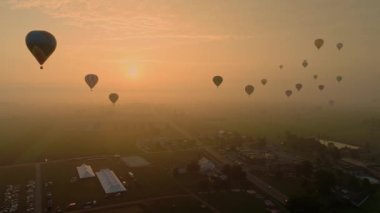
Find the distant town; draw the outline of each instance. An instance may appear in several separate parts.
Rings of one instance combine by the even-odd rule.
[[[122,156],[118,154],[110,155],[88,156],[69,159],[50,160],[45,158],[43,162],[4,166],[1,169],[8,169],[10,174],[24,174],[21,178],[9,179],[9,184],[2,186],[2,202],[0,206],[0,212],[90,212],[157,212],[181,212],[185,207],[194,212],[221,212],[240,208],[240,212],[255,210],[259,212],[287,212],[305,205],[311,208],[342,209],[359,212],[365,202],[371,202],[378,188],[380,176],[380,166],[370,162],[370,151],[365,147],[360,147],[317,138],[303,138],[287,132],[285,140],[280,143],[270,143],[264,138],[254,138],[230,131],[221,130],[213,135],[191,137],[180,139],[161,138],[135,142],[141,151],[138,155]]]

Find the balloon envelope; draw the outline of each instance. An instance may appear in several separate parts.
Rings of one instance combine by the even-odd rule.
[[[250,85],[247,85],[245,88],[245,92],[249,95],[251,95],[254,91],[254,86]]]
[[[336,79],[338,82],[342,81],[343,77],[342,79],[342,76],[337,76]]]
[[[316,79],[318,78],[318,75],[314,75],[313,78]]]
[[[297,91],[300,91],[302,89],[303,85],[301,83],[297,83],[295,87],[296,87]]]
[[[324,42],[324,40],[319,38],[320,39],[316,39],[314,42],[314,43],[317,48],[318,49],[319,49],[323,46]]]
[[[85,81],[92,91],[93,87],[94,88],[98,81],[98,76],[94,74],[89,74],[85,76]]]
[[[109,100],[114,104],[118,101],[119,97],[117,93],[111,93],[109,96]]]
[[[307,60],[304,60],[302,63],[302,65],[305,69],[308,65],[308,64]]]
[[[319,90],[323,91],[322,90],[326,87],[324,85],[320,85],[318,86]]]
[[[289,97],[292,95],[292,90],[286,90],[285,93],[286,96]]]
[[[41,65],[41,69],[44,67],[42,66],[52,53],[55,51],[57,43],[55,37],[50,33],[46,31],[32,31],[27,34],[25,41],[27,46],[29,50],[39,63]]]
[[[282,69],[283,69],[284,66],[283,65],[279,65],[279,68]]]
[[[341,50],[343,47],[343,43],[337,43],[336,46],[338,50]]]
[[[262,79],[261,81],[262,85],[266,86],[265,85],[267,84],[268,80],[266,79]]]
[[[219,76],[214,76],[213,79],[214,84],[218,87],[220,86],[223,81],[223,77]]]

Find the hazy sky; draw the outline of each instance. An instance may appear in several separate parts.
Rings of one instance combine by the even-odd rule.
[[[283,90],[294,89],[294,84],[300,82],[304,84],[304,92],[293,96],[291,100],[295,102],[326,102],[331,99],[343,104],[368,103],[375,98],[379,98],[380,76],[379,68],[380,32],[380,0],[236,0],[232,1],[210,0],[65,0],[1,0],[0,5],[0,44],[2,48],[0,55],[0,102],[35,103],[108,103],[107,96],[109,92],[119,92],[121,103],[144,102],[206,100],[214,96],[228,100],[235,101],[248,99],[243,92],[245,84],[253,84],[256,88],[252,98],[257,102],[287,102]],[[45,69],[41,71],[37,62],[26,48],[25,37],[30,30],[48,30],[55,35],[58,43],[56,51],[45,64]],[[92,95],[84,82],[84,76],[88,73],[99,74],[100,81]],[[211,81],[212,75],[223,75],[225,80],[222,86],[217,91]],[[325,46],[318,52],[312,43],[317,38],[325,39]],[[326,90],[321,94],[316,88],[318,84],[326,84]],[[335,46],[337,42],[344,42],[344,48],[339,53]],[[344,81],[338,85],[335,80],[336,75],[343,75]],[[306,70],[300,65],[305,58],[310,62]],[[264,87],[259,84],[261,78],[267,78],[269,83]],[[311,78],[316,73],[321,77],[316,81]],[[281,70],[277,68],[281,63],[286,67]]]

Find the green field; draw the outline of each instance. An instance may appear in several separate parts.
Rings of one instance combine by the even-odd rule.
[[[265,205],[264,205],[262,200],[259,200],[253,196],[250,195],[244,192],[230,193],[232,192],[219,192],[217,193],[209,194],[205,195],[201,195],[201,197],[214,206],[222,212],[265,212]]]
[[[114,208],[105,210],[108,212],[106,213],[126,213],[124,212],[133,213],[143,213],[144,211],[144,210],[141,206],[137,205],[133,205],[129,206],[120,208]],[[103,208],[102,210],[97,211],[97,210],[92,211],[94,212],[104,212]]]
[[[146,211],[151,212],[165,212],[170,213],[174,212],[179,213],[187,213],[198,212],[200,213],[213,212],[208,209],[209,208],[203,207],[202,208],[202,204],[198,201],[193,198],[189,197],[184,198],[183,196],[182,198],[166,199],[155,201],[151,201],[147,203]]]

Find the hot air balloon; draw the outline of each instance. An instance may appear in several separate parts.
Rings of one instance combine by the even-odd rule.
[[[285,93],[286,96],[289,97],[292,95],[292,90],[286,90]]]
[[[249,95],[251,95],[254,91],[254,86],[250,85],[247,85],[245,88],[245,92]]]
[[[266,79],[262,79],[261,81],[262,85],[266,86],[265,85],[267,84],[268,80]]]
[[[114,104],[118,101],[119,97],[120,96],[116,93],[111,93],[109,96],[109,100]]]
[[[325,86],[323,85],[319,85],[318,88],[320,91],[324,90]]]
[[[335,103],[335,101],[334,100],[330,100],[329,103],[332,107]]]
[[[341,50],[343,47],[343,43],[337,43],[336,46],[338,50]]]
[[[318,75],[313,75],[313,78],[316,79],[318,78]]]
[[[308,64],[307,60],[304,60],[302,63],[302,65],[305,69],[308,65]]]
[[[297,83],[295,86],[298,92],[299,91],[302,89],[303,85],[301,83]]]
[[[214,84],[218,87],[220,86],[223,81],[223,77],[219,76],[214,76],[213,79]]]
[[[50,33],[46,31],[32,31],[27,34],[25,41],[28,48],[33,55],[39,63],[41,65],[39,69],[43,69],[43,65],[45,62],[54,51],[56,48],[57,43],[55,37]]]
[[[98,81],[98,76],[94,74],[89,74],[85,76],[85,81],[90,88],[92,92],[93,87],[94,88]]]
[[[342,79],[342,76],[337,76],[336,79],[338,82],[342,81],[343,77]]]
[[[279,68],[282,69],[283,69],[284,66],[283,65],[279,65]]]
[[[320,39],[316,39],[314,42],[315,47],[316,46],[318,50],[323,46],[324,42],[324,40],[319,38]]]

